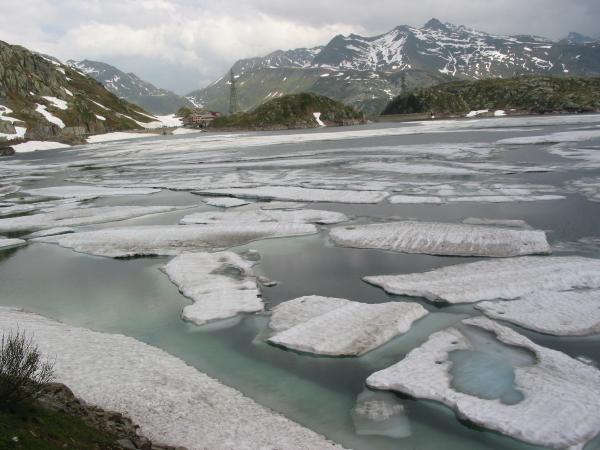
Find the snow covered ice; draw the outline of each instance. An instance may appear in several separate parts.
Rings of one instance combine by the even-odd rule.
[[[426,272],[401,275],[364,276],[366,282],[382,287],[390,294],[422,297],[435,302],[460,303],[471,303],[494,299],[512,300],[533,292],[544,290],[561,291],[577,289],[600,288],[600,260],[575,256],[563,257],[527,257],[481,261],[444,267]]]
[[[234,252],[219,252],[215,253],[185,253],[176,257],[165,266],[163,270],[184,295],[194,301],[193,305],[187,306],[183,309],[182,318],[195,324],[200,325],[213,321],[233,317],[240,313],[250,313],[264,310],[255,276],[252,271],[252,264]]]
[[[367,385],[375,389],[392,390],[415,397],[438,401],[455,410],[459,416],[485,428],[491,429],[529,443],[558,449],[569,448],[581,448],[600,432],[600,418],[597,413],[600,406],[600,371],[560,352],[537,345],[514,331],[484,317],[463,320],[461,327],[452,327],[434,334],[423,344],[409,353],[403,360],[388,368],[373,374],[367,380]],[[470,336],[476,332],[467,333],[462,329],[466,326],[485,332],[491,332],[502,344],[531,352],[534,357],[531,365],[524,361],[514,364],[514,388],[523,395],[521,401],[505,403],[494,398],[483,398],[463,392],[454,386],[451,374],[452,366],[450,355],[457,351],[472,350],[478,348]]]
[[[300,223],[333,224],[349,220],[343,213],[327,211],[302,209],[300,210],[249,210],[229,212],[204,212],[188,215],[183,218],[180,223],[185,224],[209,224],[262,223],[274,222],[289,223]]]
[[[22,246],[27,244],[27,241],[20,239],[9,239],[0,237],[0,251]]]
[[[316,233],[316,226],[308,224],[276,223],[232,224],[170,226],[166,225],[121,227],[81,232],[73,234],[38,238],[34,241],[53,243],[81,252],[110,257],[129,257],[147,255],[176,255],[186,251],[219,250],[261,239],[289,236],[296,236]]]
[[[351,301],[342,302],[340,298],[312,297],[295,299],[278,305],[273,313],[275,325],[280,330],[267,340],[272,343],[294,350],[330,356],[359,356],[384,344],[396,336],[407,332],[415,321],[425,316],[427,312],[422,306],[415,303],[392,302],[377,304],[369,304]],[[282,330],[280,324],[297,320],[296,312],[305,308],[307,312],[301,312],[300,316],[306,320]]]
[[[152,440],[174,446],[184,446],[191,450],[203,450],[207,448],[217,450],[271,448],[302,450],[309,448],[328,450],[342,449],[318,434],[262,406],[235,390],[198,371],[181,360],[159,349],[122,335],[99,333],[87,329],[69,326],[37,315],[10,308],[0,308],[0,331],[5,332],[16,329],[34,337],[41,351],[55,362],[56,380],[70,387],[77,396],[87,402],[105,409],[124,413],[140,426],[143,434]]]
[[[600,290],[590,290],[554,292],[550,291],[540,291],[526,295],[521,298],[507,302],[486,302],[478,303],[475,307],[489,317],[498,320],[507,321],[538,332],[552,335],[567,336],[586,336],[600,333]]]
[[[428,222],[403,221],[363,225],[334,227],[330,232],[330,236],[337,245],[361,248],[372,248],[410,253],[421,253],[439,255],[474,256],[505,257],[533,254],[549,254],[551,250],[543,231],[509,229],[505,228],[459,224]]]

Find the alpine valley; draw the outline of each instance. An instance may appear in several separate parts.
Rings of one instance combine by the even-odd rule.
[[[420,28],[404,25],[378,36],[364,37],[354,34],[336,36],[324,46],[272,52],[268,56],[239,60],[231,67],[237,80],[240,109],[249,110],[274,97],[306,91],[317,93],[356,107],[369,114],[379,114],[391,99],[405,90],[429,86],[454,79],[478,79],[492,77],[509,77],[527,74],[594,76],[600,74],[600,41],[574,33],[558,42],[532,35],[498,36],[432,19]],[[205,88],[190,93],[186,97],[194,103],[212,110],[226,112],[229,106],[229,72]]]

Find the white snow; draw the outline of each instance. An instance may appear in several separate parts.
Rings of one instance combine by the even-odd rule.
[[[55,198],[64,198],[91,199],[104,196],[139,195],[145,195],[160,192],[160,189],[148,188],[109,188],[100,186],[78,185],[68,185],[64,186],[57,186],[33,189],[23,190],[23,192],[30,195]]]
[[[106,206],[104,207],[91,207],[85,208],[79,207],[75,207],[63,210],[59,209],[52,212],[33,214],[24,216],[0,219],[0,231],[4,232],[31,231],[55,228],[60,227],[68,227],[98,223],[103,223],[128,219],[147,215],[175,211],[186,207],[166,206]],[[32,207],[35,211],[36,207],[34,203]]]
[[[245,200],[229,197],[208,197],[203,199],[203,202],[211,206],[226,208],[236,207],[244,205],[249,204],[249,202]]]
[[[44,116],[44,117],[47,121],[56,125],[61,128],[65,128],[65,125],[63,121],[46,110],[46,106],[45,105],[37,104],[35,111],[39,113]]]
[[[466,168],[454,167],[447,165],[441,165],[399,162],[365,162],[353,164],[350,167],[357,170],[362,170],[370,172],[375,171],[393,172],[407,174],[429,174],[468,175],[476,174],[478,171]]]
[[[201,325],[217,320],[225,319],[236,316],[240,313],[251,313],[263,310],[263,305],[255,278],[252,271],[252,264],[234,252],[218,252],[216,253],[185,253],[174,258],[163,268],[166,274],[185,296],[193,300],[194,304],[184,308],[182,314],[183,319]]]
[[[567,185],[569,188],[579,193],[587,198],[591,201],[600,202],[600,177],[593,178],[586,178],[569,182]]]
[[[136,226],[81,232],[70,235],[56,236],[35,239],[36,241],[53,243],[82,252],[101,256],[116,257],[125,257],[149,255],[175,255],[188,251],[199,251],[224,249],[248,243],[255,240],[270,238],[296,236],[317,233],[314,225],[305,224],[271,223],[213,225],[190,225],[180,226],[176,225]]]
[[[519,228],[531,228],[525,221],[518,219],[500,219],[478,218],[474,218],[470,217],[463,220],[463,223],[473,225],[484,225],[499,226]]]
[[[272,200],[272,199],[289,201],[324,202],[355,203],[378,203],[386,197],[389,193],[380,191],[361,191],[337,189],[319,189],[290,186],[264,186],[266,187],[209,189],[196,192],[200,194],[214,194],[229,195],[244,198],[256,198]]]
[[[90,101],[98,106],[103,109],[109,111],[110,109],[111,108],[106,107],[103,105],[95,101],[90,99]]]
[[[73,233],[76,231],[74,228],[68,227],[55,227],[57,228],[52,228],[35,232],[24,236],[24,239],[31,239],[39,237],[43,237],[48,236],[64,234]]]
[[[558,449],[580,449],[600,432],[600,416],[596,413],[600,407],[600,370],[578,361],[560,352],[539,346],[512,330],[482,317],[464,320],[461,326],[473,327],[475,332],[465,333],[464,328],[454,327],[435,333],[423,344],[409,353],[403,360],[388,368],[373,374],[366,380],[369,387],[396,391],[418,398],[424,398],[442,403],[456,411],[457,415],[475,424],[533,444]],[[495,399],[487,399],[461,392],[454,387],[451,374],[452,364],[448,355],[455,350],[469,351],[475,343],[468,336],[483,331],[493,333],[500,342],[509,346],[526,349],[535,355],[535,364],[514,367],[514,388],[525,397],[515,404],[507,404]]]
[[[180,222],[182,224],[208,224],[261,223],[277,222],[288,223],[303,223],[332,224],[347,221],[348,217],[341,213],[332,211],[303,209],[301,210],[249,210],[229,212],[215,212],[211,211],[196,213],[183,217]]]
[[[337,299],[314,297],[295,299],[288,311],[285,303],[278,305],[274,315],[279,315],[274,326],[281,326],[282,320],[281,315],[288,316],[284,321],[288,323],[294,319],[289,318],[290,310],[294,312],[306,306],[307,311],[299,314],[308,320],[295,324],[290,328],[278,332],[269,338],[268,342],[298,351],[331,356],[359,356],[380,346],[397,336],[407,332],[414,322],[426,315],[427,311],[420,305],[416,303],[392,302],[376,304],[371,304],[348,301],[344,303]],[[314,304],[325,303],[320,309],[327,311],[315,316],[318,308]]]
[[[68,89],[64,87],[62,87],[63,90],[67,95],[72,96],[73,96],[73,93]]]
[[[281,303],[273,308],[271,317],[269,323],[269,328],[277,332],[286,330],[333,310],[352,303],[350,300],[312,295],[298,298]]]
[[[513,301],[493,302],[483,302],[474,306],[490,318],[507,321],[541,333],[563,336],[584,336],[600,333],[600,290],[584,290],[559,292],[543,291],[532,293]]]
[[[55,107],[59,109],[64,110],[68,109],[68,104],[66,101],[56,98],[58,97],[46,96],[41,96]]]
[[[126,414],[141,427],[141,432],[152,440],[174,446],[184,446],[190,450],[248,450],[281,448],[288,450],[303,450],[307,448],[330,450],[341,448],[323,437],[256,403],[239,392],[198,371],[181,360],[161,350],[125,336],[100,333],[67,325],[33,314],[3,307],[0,311],[0,329],[3,333],[16,328],[34,338],[41,351],[55,362],[56,379],[70,387],[78,397],[91,404]]]
[[[318,125],[322,127],[325,126],[325,125],[320,118],[321,117],[321,113],[319,112],[314,112],[313,115]]]
[[[361,248],[372,248],[410,253],[419,253],[439,255],[505,257],[533,254],[549,254],[551,250],[543,231],[531,230],[517,230],[495,227],[433,222],[401,221],[363,225],[334,227],[330,232],[330,236],[337,245]]]
[[[531,144],[556,143],[571,142],[581,142],[590,140],[600,138],[600,130],[575,130],[571,131],[560,132],[543,135],[520,137],[503,139],[498,141],[499,144],[518,144],[522,145]]]
[[[132,139],[136,139],[157,136],[153,133],[123,132],[111,132],[109,133],[101,134],[89,136],[86,141],[91,144],[104,142],[117,141]]]
[[[105,121],[106,119],[105,117],[97,114],[95,114],[95,116],[98,120]]]
[[[483,109],[485,110],[474,110],[469,112],[466,116],[467,118],[475,117],[482,114],[488,113],[490,111],[487,109]]]
[[[563,291],[575,289],[600,288],[600,260],[580,257],[524,257],[496,260],[481,261],[444,267],[427,272],[401,275],[368,276],[363,279],[367,282],[381,287],[391,294],[423,297],[433,302],[468,303],[497,299],[512,300],[540,290]]]
[[[17,247],[19,247],[27,244],[27,241],[26,241],[22,239],[9,239],[0,237],[0,251],[11,249]]]
[[[43,150],[49,150],[63,148],[69,148],[69,145],[57,142],[49,141],[28,141],[23,143],[17,144],[12,146],[16,153],[25,153]]]
[[[507,115],[505,111],[503,110],[498,110],[494,111],[494,117],[500,117],[505,116]]]

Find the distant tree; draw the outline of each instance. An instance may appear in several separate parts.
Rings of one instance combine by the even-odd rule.
[[[37,346],[31,338],[27,337],[25,333],[17,330],[3,334],[0,344],[0,408],[6,410],[14,407],[27,400],[38,398],[44,385],[52,380],[54,376],[53,364],[43,358]]]

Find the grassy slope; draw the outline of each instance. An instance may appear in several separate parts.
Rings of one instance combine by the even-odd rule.
[[[517,110],[521,112],[543,113],[554,112],[575,112],[596,111],[600,109],[600,78],[588,78],[537,76],[525,76],[507,79],[487,79],[476,81],[458,81],[418,90],[397,97],[388,104],[383,114],[408,114],[433,112],[437,114],[463,114],[472,110],[490,109]]]
[[[310,93],[302,93],[285,96],[271,100],[261,105],[249,113],[241,113],[216,119],[211,126],[217,128],[271,129],[292,128],[309,128],[318,126],[313,114],[315,112],[320,112],[322,121],[327,123],[338,124],[355,121],[363,121],[363,114],[330,98]]]
[[[117,437],[108,433],[99,431],[86,425],[80,418],[47,409],[35,404],[30,404],[22,407],[20,411],[14,413],[0,412],[0,450],[12,450],[16,449],[31,450],[61,450],[65,448],[87,450],[111,450],[117,448],[115,444]],[[17,442],[13,441],[14,436],[18,438]]]

